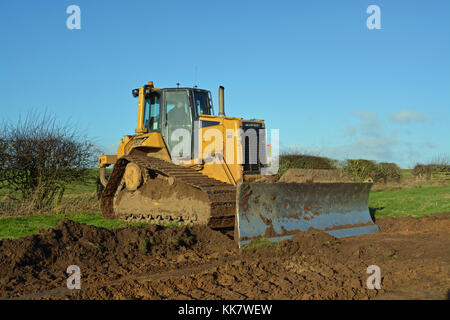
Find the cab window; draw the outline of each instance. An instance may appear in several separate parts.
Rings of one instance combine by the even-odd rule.
[[[209,101],[209,97],[207,92],[199,91],[194,91],[194,105],[198,116],[199,115],[211,115],[211,110]]]
[[[144,124],[146,128],[150,131],[156,131],[160,129],[160,101],[159,96],[155,95],[152,96],[145,99],[144,114]]]
[[[187,90],[167,90],[164,94],[165,113],[166,123],[164,130],[164,135],[172,160],[177,159],[191,159],[191,146],[192,142],[191,138],[192,132],[192,108],[189,93]]]

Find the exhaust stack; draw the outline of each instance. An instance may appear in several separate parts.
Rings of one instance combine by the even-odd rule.
[[[224,105],[224,88],[225,87],[221,86],[219,88],[219,112],[218,116],[223,117],[225,116]]]

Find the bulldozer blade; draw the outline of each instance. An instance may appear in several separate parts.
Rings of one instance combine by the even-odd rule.
[[[372,220],[368,206],[369,193],[372,183],[339,182],[327,183],[257,183],[243,182],[237,185],[237,199],[236,240],[240,247],[254,239],[261,238],[266,238],[271,241],[278,241],[291,238],[298,232],[306,231],[311,228],[318,229],[338,238],[374,233],[379,231],[379,227]]]

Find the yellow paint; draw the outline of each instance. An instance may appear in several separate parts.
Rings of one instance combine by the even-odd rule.
[[[139,90],[138,107],[137,126],[134,133],[141,134],[148,132],[144,125],[144,120],[143,122],[144,117],[145,97],[143,91],[144,91],[144,87],[140,87]]]
[[[222,117],[211,115],[201,115],[199,120],[214,121],[219,123],[216,125],[201,129],[198,135],[197,145],[201,151],[200,157],[182,165],[195,167],[203,174],[213,178],[227,183],[234,184],[243,179],[243,168],[241,159],[242,155],[242,147],[240,144],[241,139],[239,130],[242,126],[243,119],[238,117]],[[128,135],[121,139],[120,144],[117,150],[117,155],[102,155],[99,159],[99,167],[106,166],[115,163],[117,159],[125,155],[136,154],[158,157],[167,161],[171,161],[170,156],[161,134],[157,132],[148,133],[143,123],[145,98],[144,95],[144,87],[139,88],[137,127],[135,131],[136,135]],[[208,133],[204,130],[216,129],[219,134],[219,141],[215,141],[212,137],[208,137]],[[262,123],[264,129],[264,121],[259,119],[244,120],[248,122]],[[227,130],[232,130],[233,135],[227,134]],[[222,155],[222,161],[218,160],[217,155]],[[212,158],[208,160],[209,153]],[[231,148],[227,148],[227,142]]]
[[[103,154],[99,157],[98,161],[98,165],[99,167],[103,167],[107,166],[111,164],[114,164],[117,160],[117,155],[103,155]]]

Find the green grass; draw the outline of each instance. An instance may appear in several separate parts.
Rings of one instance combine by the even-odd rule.
[[[384,191],[372,191],[370,195],[369,204],[371,211],[375,213],[375,218],[390,217],[407,216],[419,217],[426,214],[430,214],[442,212],[450,212],[450,185],[445,186],[428,186],[409,189],[400,189]]]
[[[96,180],[99,175],[99,169],[89,169],[89,180],[84,183],[72,183],[66,186],[65,195],[76,195],[88,193],[92,193],[96,191]]]
[[[88,169],[88,177],[86,183],[76,182],[67,185],[65,191],[64,196],[68,196],[77,195],[96,192],[97,185],[96,182],[99,175],[99,169],[95,168],[91,168],[93,169]],[[16,193],[13,191],[6,188],[0,188],[0,196],[3,196],[7,194],[17,197],[20,197],[20,194]],[[107,168],[106,173],[108,176],[112,170]]]
[[[69,214],[45,214],[23,217],[14,217],[0,218],[0,239],[7,238],[14,239],[30,235],[44,229],[54,228],[61,219],[66,218],[81,223],[111,229],[122,227],[129,225],[143,225],[146,223],[129,223],[118,220],[109,220],[102,218],[101,213],[78,212],[74,212]]]
[[[375,213],[376,218],[405,216],[405,215],[417,217],[427,214],[431,214],[441,212],[450,212],[450,185],[444,186],[425,185],[417,188],[380,191],[372,191],[370,195],[369,204],[371,211]],[[65,214],[51,213],[22,217],[0,217],[0,239],[7,238],[17,238],[33,234],[43,229],[48,229],[54,227],[62,218],[67,218],[77,222],[111,229],[121,227],[128,225],[143,225],[147,223],[128,223],[118,220],[108,220],[102,218],[101,213],[81,211],[77,211]],[[69,198],[85,194],[88,195],[96,191],[96,185],[95,180],[98,175],[98,169],[92,169],[92,179],[85,184],[74,184],[67,187],[65,197]],[[246,245],[246,249],[252,249],[272,245],[274,244],[266,239],[260,239]],[[401,169],[402,177],[408,177],[411,173],[411,169]],[[166,225],[170,227],[178,227],[177,222]]]
[[[258,239],[254,239],[252,240],[248,243],[242,246],[241,249],[246,250],[251,250],[256,249],[262,247],[276,246],[279,244],[271,241],[266,238],[260,238]]]
[[[411,175],[412,169],[400,169],[401,178],[407,178],[411,177]]]
[[[99,169],[97,168],[92,168],[94,169],[89,169],[89,177],[87,182],[83,183],[74,183],[70,184],[66,187],[65,194],[66,195],[68,196],[73,195],[77,195],[96,192],[97,188],[97,179],[99,176]],[[111,174],[112,170],[111,168],[107,168],[106,171],[106,175],[107,177]]]

